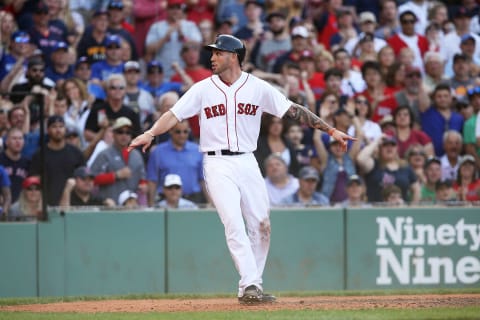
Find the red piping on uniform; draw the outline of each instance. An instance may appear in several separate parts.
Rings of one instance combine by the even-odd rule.
[[[236,100],[236,96],[239,90],[244,86],[248,79],[250,74],[247,74],[247,76],[244,82],[239,87],[235,92],[234,96],[235,108],[235,133],[237,140],[237,151],[240,151],[239,146],[239,142],[237,128],[237,124],[236,126],[237,120],[237,111],[236,109],[237,105]]]
[[[229,133],[228,128],[228,114],[227,101],[227,97],[225,92],[217,85],[213,79],[213,77],[210,77],[211,80],[216,87],[224,94],[225,98],[225,107],[226,115],[225,120],[226,118],[227,135],[228,149],[230,149]]]

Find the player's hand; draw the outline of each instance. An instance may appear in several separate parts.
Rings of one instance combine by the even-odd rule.
[[[142,151],[145,152],[146,152],[147,149],[151,144],[153,140],[151,135],[144,133],[135,138],[130,144],[127,149],[128,151],[129,152],[135,148],[141,146],[143,146]]]
[[[342,150],[346,152],[347,150],[348,144],[348,140],[355,141],[358,139],[353,137],[352,137],[336,129],[335,129],[331,135],[334,139],[340,142],[342,146]]]

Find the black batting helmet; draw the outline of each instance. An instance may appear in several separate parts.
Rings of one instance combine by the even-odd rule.
[[[217,36],[215,43],[204,46],[208,50],[216,49],[218,50],[236,53],[238,57],[240,65],[245,57],[246,52],[246,48],[243,42],[239,39],[231,35],[221,34]]]

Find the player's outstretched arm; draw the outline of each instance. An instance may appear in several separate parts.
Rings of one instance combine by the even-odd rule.
[[[159,135],[164,133],[177,124],[179,120],[175,116],[171,111],[167,111],[155,122],[151,128],[135,138],[128,147],[128,151],[130,151],[136,147],[143,146],[141,151],[145,152],[146,150],[151,144],[156,135]]]
[[[285,115],[293,119],[298,121],[302,124],[306,124],[313,128],[319,129],[326,132],[336,140],[341,142],[345,151],[347,148],[347,140],[356,140],[356,138],[350,136],[332,127],[318,116],[312,112],[307,108],[299,104],[293,103]]]

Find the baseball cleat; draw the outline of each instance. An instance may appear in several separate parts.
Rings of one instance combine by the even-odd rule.
[[[240,304],[250,305],[254,305],[272,303],[276,301],[276,299],[273,295],[269,294],[263,293],[260,289],[253,285],[246,287],[243,296],[238,298]]]

